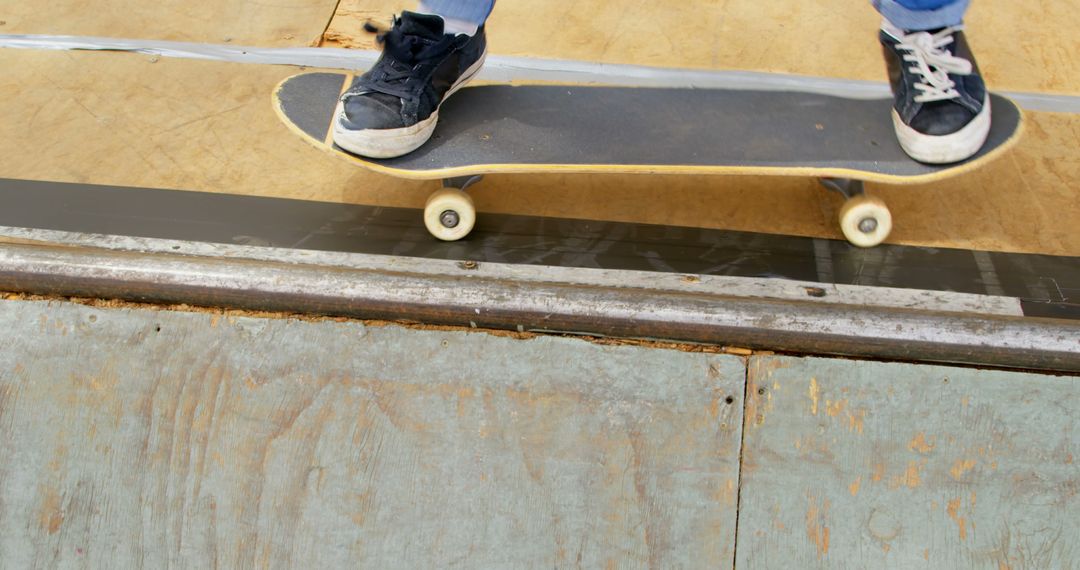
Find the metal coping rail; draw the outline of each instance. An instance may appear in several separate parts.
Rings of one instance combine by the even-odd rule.
[[[797,353],[1074,372],[1080,372],[1080,326],[1071,321],[882,306],[868,306],[618,286],[590,286],[561,282],[526,282],[480,275],[421,273],[381,268],[363,268],[50,245],[8,243],[0,246],[0,290],[11,292],[346,317],[540,333],[557,333],[712,344]]]

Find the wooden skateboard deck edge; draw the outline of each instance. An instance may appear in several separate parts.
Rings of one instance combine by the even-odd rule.
[[[631,174],[757,176],[820,178],[837,178],[892,185],[912,185],[932,183],[973,172],[1012,149],[1024,135],[1026,119],[1021,109],[1016,129],[1008,139],[997,147],[974,159],[929,173],[912,175],[891,175],[873,171],[834,167],[801,167],[706,165],[627,165],[605,164],[483,164],[427,170],[402,169],[387,166],[347,152],[333,146],[331,122],[323,139],[319,140],[303,130],[284,113],[278,94],[282,87],[295,77],[314,72],[304,72],[290,76],[277,83],[271,94],[272,106],[279,119],[291,130],[312,145],[349,162],[380,174],[411,180],[437,180],[466,176],[496,174]],[[342,93],[351,82],[352,74],[343,74]],[[1010,98],[996,95],[1016,105]]]

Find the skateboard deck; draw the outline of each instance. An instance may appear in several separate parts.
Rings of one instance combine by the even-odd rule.
[[[782,175],[896,184],[926,183],[973,170],[1002,152],[1016,140],[1022,124],[1022,111],[1007,98],[992,94],[992,128],[984,148],[970,160],[950,165],[926,165],[910,159],[897,143],[890,118],[892,99],[860,100],[805,92],[670,88],[609,87],[581,85],[485,85],[464,88],[443,104],[435,134],[423,147],[404,157],[378,160],[355,156],[335,146],[330,138],[337,99],[353,78],[346,73],[302,73],[284,80],[274,92],[274,107],[284,122],[314,144],[377,172],[410,179],[450,179],[497,173],[636,173]],[[861,193],[861,185],[845,183],[831,186],[852,198]]]

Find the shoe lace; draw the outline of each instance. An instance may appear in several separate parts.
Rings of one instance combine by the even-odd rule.
[[[407,84],[416,76],[416,71],[434,60],[453,40],[453,36],[445,35],[440,40],[435,40],[421,36],[402,32],[398,26],[399,20],[395,18],[394,27],[389,29],[383,28],[370,21],[364,24],[364,30],[376,34],[376,41],[383,47],[384,57],[379,60],[371,79],[365,86],[365,92],[374,91],[405,99],[413,98],[414,94]]]
[[[919,32],[903,35],[900,39],[898,47],[909,52],[902,59],[913,64],[908,70],[921,76],[922,80],[914,86],[922,92],[914,98],[915,102],[921,103],[959,98],[960,94],[955,88],[957,84],[949,78],[949,74],[968,75],[973,71],[972,63],[966,59],[954,55],[944,48],[954,42],[953,33],[962,27],[948,27],[934,34],[927,32]]]

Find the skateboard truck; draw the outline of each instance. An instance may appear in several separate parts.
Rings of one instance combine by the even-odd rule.
[[[840,226],[844,235],[852,244],[862,247],[873,247],[883,242],[892,230],[892,215],[882,199],[865,194],[863,181],[843,178],[821,178],[820,182],[827,189],[841,194],[846,199],[839,215]],[[465,191],[483,179],[482,175],[443,178],[443,188],[433,193],[428,200],[424,210],[425,225],[432,235],[444,241],[454,241],[464,238],[472,231],[476,220],[476,212],[472,199]]]
[[[892,228],[892,216],[885,202],[879,198],[865,194],[863,181],[841,178],[820,178],[820,183],[827,189],[838,193],[846,198],[839,214],[840,227],[845,237],[854,245],[862,247],[872,247],[880,244],[887,238]]]
[[[464,176],[447,178],[443,179],[443,188],[455,188],[464,191],[469,187],[479,182],[483,179],[483,175],[472,175],[468,176]]]
[[[882,199],[865,194],[864,181],[844,178],[820,178],[820,183],[827,189],[841,194],[846,200],[839,213],[839,219],[841,230],[850,243],[861,247],[872,247],[880,244],[887,238],[892,228],[891,213]],[[468,235],[475,225],[476,213],[473,202],[466,190],[483,179],[483,175],[443,178],[442,188],[434,193],[428,200],[424,210],[425,225],[432,235],[444,241],[456,241]]]

